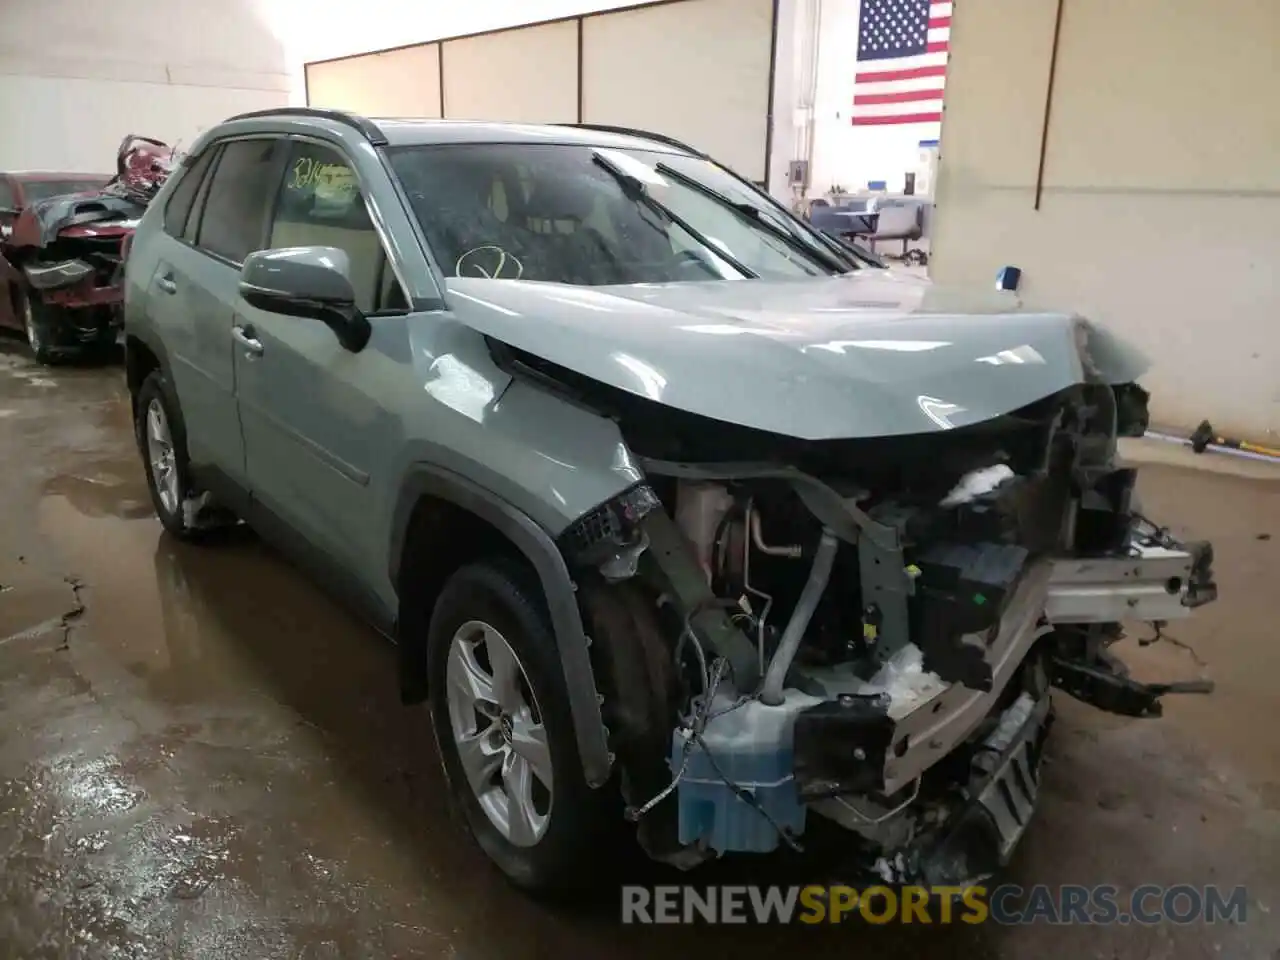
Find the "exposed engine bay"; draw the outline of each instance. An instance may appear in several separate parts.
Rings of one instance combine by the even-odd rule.
[[[1135,470],[1116,464],[1116,437],[1141,435],[1146,426],[1146,392],[1135,385],[1079,384],[993,421],[929,435],[805,442],[726,425],[572,380],[615,417],[647,480],[578,521],[564,536],[564,550],[578,568],[579,596],[629,814],[649,855],[685,868],[725,853],[801,848],[814,830],[841,827],[865,869],[889,881],[967,882],[996,870],[1024,830],[1036,801],[1040,752],[1052,719],[1051,686],[1106,710],[1133,716],[1157,716],[1164,693],[1210,691],[1207,681],[1162,686],[1137,683],[1108,651],[1129,620],[1162,624],[1216,598],[1210,545],[1179,542],[1143,517],[1135,500]]]

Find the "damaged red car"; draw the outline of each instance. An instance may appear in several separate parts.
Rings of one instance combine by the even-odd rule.
[[[174,150],[160,141],[131,135],[119,146],[116,176],[38,172],[0,173],[0,326],[23,331],[38,362],[47,364],[67,355],[113,349],[121,323],[123,262],[136,224],[175,164]]]

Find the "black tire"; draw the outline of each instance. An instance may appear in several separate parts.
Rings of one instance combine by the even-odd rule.
[[[502,559],[471,564],[457,571],[446,584],[433,610],[428,635],[428,665],[431,713],[437,744],[455,808],[481,848],[513,884],[534,896],[554,897],[589,889],[606,879],[613,864],[610,852],[620,838],[621,804],[613,787],[589,788],[583,776],[561,664],[537,578],[518,563]],[[487,816],[464,774],[450,719],[447,693],[449,652],[454,635],[463,624],[476,619],[498,629],[518,658],[545,729],[552,765],[552,798],[547,828],[532,846],[518,846],[507,839]]]
[[[20,313],[24,323],[24,331],[34,359],[41,365],[50,366],[57,362],[58,330],[56,320],[56,308],[45,304],[34,291],[25,291],[18,294]]]
[[[149,494],[158,518],[166,530],[176,538],[188,541],[201,541],[209,531],[206,527],[187,523],[185,501],[198,494],[192,482],[187,451],[185,426],[178,401],[171,385],[162,370],[154,370],[145,378],[136,395],[134,403],[135,419],[135,435],[143,463]],[[167,506],[159,491],[148,444],[148,417],[153,404],[157,403],[165,418],[173,454],[172,461],[177,480],[178,498],[175,507]]]

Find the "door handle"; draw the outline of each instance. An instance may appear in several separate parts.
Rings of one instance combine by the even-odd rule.
[[[167,274],[157,279],[156,284],[160,290],[168,294],[176,294],[177,290],[177,286],[172,274]]]
[[[255,337],[252,327],[247,327],[236,325],[232,331],[233,337],[246,351],[252,357],[261,356],[264,351],[263,343]]]

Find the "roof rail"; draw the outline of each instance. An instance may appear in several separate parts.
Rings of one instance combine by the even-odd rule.
[[[238,120],[287,116],[311,117],[331,120],[354,128],[373,146],[386,146],[388,141],[384,133],[368,118],[341,110],[313,107],[283,107],[259,110],[238,114],[229,118],[227,122]]]
[[[560,124],[558,125],[645,138],[683,150],[701,158],[708,157],[706,153],[670,136],[641,129],[613,125],[579,122],[570,124]]]

